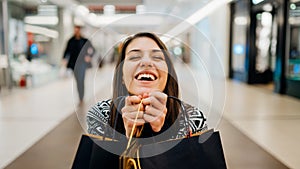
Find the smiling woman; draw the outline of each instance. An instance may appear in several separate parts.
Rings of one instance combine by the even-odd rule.
[[[138,95],[142,95],[145,93],[149,93],[156,90],[163,91],[166,85],[168,73],[168,67],[163,53],[155,41],[150,38],[146,37],[142,37],[135,39],[130,43],[126,49],[125,54],[126,52],[123,68],[123,78],[125,85],[128,90],[130,94]]]
[[[163,135],[160,139],[152,139],[156,141],[165,140],[176,138],[181,138],[207,129],[206,118],[200,110],[186,103],[178,104],[178,100],[179,92],[176,73],[165,45],[154,33],[142,32],[129,37],[122,43],[121,52],[115,69],[113,87],[113,98],[99,102],[88,111],[87,118],[88,131],[90,134],[106,136],[112,138],[119,139],[123,136],[128,139],[131,136],[145,138]]]

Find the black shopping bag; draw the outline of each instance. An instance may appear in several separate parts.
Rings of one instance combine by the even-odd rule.
[[[114,141],[110,139],[103,139],[102,137],[90,135],[86,135],[84,134],[81,138],[75,157],[74,161],[73,162],[72,169],[118,169],[119,167],[119,157],[118,153],[112,153],[106,149],[102,148],[105,147],[117,148],[119,152],[123,152],[124,151],[126,147],[125,148],[126,143],[118,141]]]
[[[226,164],[222,147],[220,136],[218,131],[208,131],[198,136],[194,136],[189,138],[185,138],[178,140],[172,140],[139,146],[138,150],[141,158],[135,158],[140,164],[142,169],[217,169],[222,169],[226,168]],[[118,147],[121,151],[125,151],[124,142],[110,141],[106,141],[84,135],[83,134],[73,164],[72,169],[88,169],[101,168],[118,169],[120,166],[120,156],[110,152],[102,148],[99,143],[107,145],[105,146]],[[156,150],[163,149],[173,144],[174,146],[167,151],[156,155],[147,157],[147,153],[150,154]],[[176,142],[175,144],[171,142]]]
[[[140,159],[141,164],[142,168],[151,169],[213,169],[226,169],[226,164],[220,137],[219,132],[212,132],[206,132],[198,136],[187,138],[181,140],[173,147],[169,150],[161,154],[154,156]],[[150,145],[145,145],[141,146],[140,151],[141,157],[144,152],[148,153],[157,149],[164,149],[171,144],[170,142],[178,141],[177,140],[171,141],[173,140]]]

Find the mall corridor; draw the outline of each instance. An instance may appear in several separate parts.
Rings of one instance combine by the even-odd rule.
[[[62,79],[40,87],[38,88],[21,91],[4,96],[1,96],[0,119],[1,123],[0,133],[1,137],[0,146],[0,168],[13,169],[29,168],[58,169],[71,168],[79,142],[81,134],[85,133],[84,116],[88,109],[99,100],[110,97],[112,74],[113,67],[110,64],[99,70],[91,70],[88,72],[87,89],[87,95],[85,104],[79,107],[76,104],[72,90],[72,78]],[[300,168],[300,164],[298,158],[300,155],[300,148],[298,145],[300,138],[297,133],[300,129],[300,103],[299,99],[287,96],[276,94],[269,90],[226,79],[226,95],[223,115],[217,125],[216,129],[220,131],[226,160],[228,168],[238,169],[255,168],[271,169],[294,168]],[[190,92],[188,89],[190,84],[186,80],[186,68],[180,65],[176,65],[180,82],[183,91]],[[188,93],[184,99],[189,100],[193,93]]]
[[[87,134],[86,117],[88,110],[100,101],[112,98],[112,83],[116,61],[124,55],[124,63],[132,62],[126,66],[121,62],[122,76],[116,84],[136,82],[140,91],[136,92],[126,88],[130,94],[147,97],[149,90],[158,89],[170,95],[177,96],[174,83],[164,75],[173,73],[170,62],[174,62],[174,67],[178,76],[179,99],[198,108],[206,115],[208,128],[220,131],[227,169],[300,169],[300,22],[300,0],[114,0],[0,0],[0,169],[64,169],[72,167],[81,136]],[[193,118],[189,124],[199,127],[204,118],[192,113]],[[179,112],[173,104],[168,104],[163,112]],[[173,119],[160,120],[159,126],[173,124]],[[154,41],[146,38],[125,40],[135,36],[151,36]],[[142,68],[146,65],[144,61],[154,68],[155,73]],[[83,91],[85,95],[83,103],[77,94]],[[155,130],[149,127],[149,134],[156,135]],[[142,70],[131,70],[136,66]],[[96,126],[97,132],[104,132]],[[125,115],[131,111],[123,111]],[[163,111],[157,111],[156,116]],[[157,87],[158,82],[163,82]]]

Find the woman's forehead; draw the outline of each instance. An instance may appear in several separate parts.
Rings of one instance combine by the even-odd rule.
[[[126,53],[131,50],[137,50],[146,51],[156,49],[160,49],[158,45],[153,39],[146,37],[138,37],[140,38],[133,39],[129,44],[126,49]]]

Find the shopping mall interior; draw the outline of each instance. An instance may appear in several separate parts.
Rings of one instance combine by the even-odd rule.
[[[198,108],[206,115],[208,127],[220,132],[224,156],[227,168],[238,169],[256,168],[271,169],[300,168],[300,148],[299,144],[300,115],[300,0],[132,0],[0,0],[0,136],[0,168],[7,169],[29,168],[34,169],[54,169],[74,168],[74,162],[82,135],[87,134],[86,114],[99,101],[112,98],[113,92],[113,80],[116,62],[120,54],[119,49],[126,37],[139,32],[151,32],[156,34],[166,45],[178,77],[180,99]],[[95,50],[91,59],[92,66],[86,70],[84,101],[80,102],[72,70],[66,69],[62,61],[68,40],[73,34],[75,25],[80,26],[82,33],[92,44]]]

